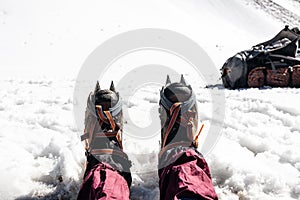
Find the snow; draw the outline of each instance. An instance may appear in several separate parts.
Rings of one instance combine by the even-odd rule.
[[[216,146],[212,155],[208,157],[212,172],[217,174],[215,181],[222,186],[220,189],[224,194],[224,190],[228,190],[232,192],[236,192],[245,197],[268,199],[284,199],[299,198],[298,188],[300,183],[299,175],[299,171],[296,164],[300,158],[298,153],[299,149],[299,130],[294,130],[298,125],[299,116],[292,108],[296,102],[296,95],[299,95],[299,89],[252,89],[236,91],[230,91],[230,97],[227,98],[226,106],[227,112],[222,139]],[[276,105],[280,103],[281,107]],[[296,111],[298,107],[294,107]]]
[[[282,6],[290,11],[292,11],[294,14],[299,16],[300,3],[299,1],[287,0],[272,0],[276,3]]]
[[[64,105],[72,107],[71,95],[72,91],[72,80],[62,81],[45,81],[44,79],[36,80],[11,80],[1,80],[1,105],[4,109],[0,112],[1,120],[1,125],[0,129],[1,137],[0,141],[1,145],[1,172],[0,193],[1,199],[11,199],[25,195],[40,196],[47,196],[60,187],[70,192],[76,192],[78,189],[76,182],[80,181],[84,158],[80,149],[82,145],[78,139],[72,117],[71,110],[63,110]],[[64,183],[58,183],[59,176],[63,176]],[[69,90],[69,94],[65,93]]]
[[[75,199],[81,183],[85,161],[83,145],[78,137],[82,132],[83,124],[76,124],[73,111],[77,101],[73,97],[77,73],[85,59],[93,49],[111,37],[128,30],[149,27],[169,29],[179,32],[189,37],[201,45],[219,69],[228,57],[239,51],[271,38],[285,25],[247,0],[213,1],[197,0],[179,1],[128,1],[102,2],[94,0],[87,3],[76,1],[18,1],[2,0],[0,8],[0,78],[0,162],[0,199]],[[205,88],[204,81],[199,79],[187,64],[174,56],[162,52],[144,51],[131,54],[115,62],[110,69],[114,75],[101,80],[101,86],[108,88],[110,79],[117,81],[127,72],[138,66],[150,64],[159,64],[172,67],[177,71],[183,73],[197,95],[200,120],[206,125],[200,139],[200,152],[212,119],[212,100],[210,94],[211,90],[224,90],[226,99],[225,118],[221,136],[214,149],[206,157],[211,169],[213,182],[220,199],[300,199],[300,109],[298,103],[300,90],[292,88],[271,88],[239,90],[226,90],[221,87]],[[133,171],[132,199],[159,199],[157,168],[157,154],[159,150],[159,125],[157,109],[160,85],[149,84],[139,87],[123,106],[128,112],[125,117],[124,147],[133,163]],[[273,0],[290,11],[295,12],[298,1],[287,1]],[[158,131],[150,132],[141,131],[151,124]],[[133,130],[140,130],[140,134],[130,135]],[[179,77],[171,76],[171,80],[179,80]],[[217,82],[218,77],[211,77]]]

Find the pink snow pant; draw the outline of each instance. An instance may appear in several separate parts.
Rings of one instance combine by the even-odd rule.
[[[108,164],[104,163],[100,163],[91,168],[90,172],[85,173],[84,180],[78,195],[78,200],[109,200],[113,199],[122,200],[128,200],[130,195],[130,191],[127,183],[125,179],[120,175],[118,171],[113,168]]]
[[[159,171],[160,200],[194,200],[198,199],[209,200],[217,200],[218,198],[213,187],[208,166],[204,158],[202,157],[192,149],[189,149],[171,157],[176,160]],[[124,199],[128,200],[130,197],[130,191],[126,180],[114,169],[109,164],[103,163],[99,163],[93,167],[90,171],[86,173],[78,196],[78,200],[99,200],[118,199],[122,200]]]
[[[209,168],[204,158],[193,149],[191,147],[172,156],[168,160],[169,165],[160,170],[159,171],[159,177],[160,199],[163,200],[213,200],[217,200],[218,198],[214,189],[212,182]]]

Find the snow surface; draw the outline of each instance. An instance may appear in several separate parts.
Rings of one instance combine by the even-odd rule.
[[[247,49],[253,45],[273,37],[284,25],[278,19],[256,6],[249,0],[208,1],[204,0],[170,1],[122,1],[106,2],[93,0],[85,3],[78,1],[39,1],[35,0],[21,1],[2,0],[0,4],[0,90],[0,162],[0,199],[75,199],[82,179],[85,160],[83,145],[79,139],[83,124],[77,125],[74,120],[73,109],[74,100],[73,95],[76,77],[81,65],[92,50],[112,36],[133,29],[149,27],[169,29],[179,32],[191,38],[203,47],[219,69],[227,58],[240,50]],[[206,158],[210,166],[216,191],[221,199],[300,199],[300,111],[298,103],[300,90],[291,88],[273,88],[238,90],[226,90],[221,87],[206,88],[203,82],[195,79],[193,71],[186,66],[168,55],[147,52],[143,55],[139,54],[130,55],[114,64],[115,70],[147,64],[155,63],[169,65],[176,63],[181,66],[173,66],[179,71],[183,71],[187,80],[193,87],[197,96],[200,115],[200,120],[209,126],[212,112],[210,90],[224,90],[226,97],[226,113],[222,135],[214,149]],[[143,127],[151,123],[150,111],[158,104],[158,85],[149,85],[141,88],[124,104],[132,121],[125,124],[124,147],[134,164],[132,170],[133,174],[132,199],[159,199],[158,180],[156,171],[157,155],[159,148],[159,133],[154,133],[152,137],[142,141],[125,134],[135,125]],[[299,5],[297,1],[276,1],[275,2],[294,12],[291,5]],[[109,78],[117,80],[123,72],[101,81],[102,87],[108,87]],[[201,140],[205,140],[205,127]],[[179,77],[170,77],[174,80]],[[212,77],[217,81],[218,77]]]
[[[276,3],[282,6],[290,11],[292,11],[294,14],[299,16],[300,2],[300,1],[288,0],[272,0]]]

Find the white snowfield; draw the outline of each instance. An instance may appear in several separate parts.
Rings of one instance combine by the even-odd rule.
[[[289,19],[299,19],[296,12],[300,4],[297,0],[252,1],[248,0],[225,0],[149,1],[122,1],[106,2],[94,0],[85,3],[74,1],[39,1],[35,0],[23,1],[2,0],[0,4],[0,147],[0,199],[75,199],[82,180],[85,162],[84,147],[79,138],[83,124],[76,124],[73,113],[73,106],[77,102],[72,98],[77,74],[86,57],[100,44],[114,35],[134,29],[151,27],[169,29],[186,35],[203,47],[219,69],[228,57],[253,45],[271,38],[286,25],[280,19],[281,14],[285,23]],[[201,138],[202,143],[212,118],[211,99],[209,95],[211,90],[224,90],[226,98],[225,117],[221,136],[214,148],[206,157],[210,167],[214,185],[220,199],[230,200],[235,199],[280,199],[284,200],[300,198],[300,90],[292,88],[275,88],[228,90],[219,86],[208,88],[197,80],[191,70],[187,67],[182,69],[187,80],[191,84],[197,95],[200,120],[206,125]],[[159,199],[157,168],[157,154],[159,150],[159,132],[146,140],[137,140],[125,134],[133,125],[146,126],[152,121],[149,111],[158,104],[160,88],[156,86],[140,88],[129,102],[124,102],[124,107],[128,109],[132,121],[124,126],[124,141],[125,149],[133,163],[132,171],[133,179],[131,199]],[[165,55],[157,56],[147,54],[157,59],[147,64],[171,63],[172,59]],[[136,65],[137,61],[133,55],[131,60],[121,60],[117,66]],[[107,81],[123,75],[122,73],[106,77]],[[101,82],[103,88],[109,88],[108,82]],[[262,7],[275,4],[276,8]],[[299,21],[292,21],[300,28]],[[218,77],[211,77],[217,84]],[[276,16],[272,15],[271,10],[276,11]],[[170,76],[173,81],[179,78]],[[295,14],[294,18],[290,17],[291,13]]]

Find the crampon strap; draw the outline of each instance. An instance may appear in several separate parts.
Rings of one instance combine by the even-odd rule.
[[[169,111],[171,118],[161,146],[162,148],[160,154],[159,152],[159,157],[161,157],[166,150],[179,146],[193,146],[197,148],[198,148],[198,139],[204,127],[204,124],[202,124],[200,129],[195,138],[192,132],[192,127],[193,129],[194,124],[192,120],[193,116],[193,111],[189,110],[196,104],[194,92],[191,96],[187,101],[183,102],[177,102],[173,103],[166,98],[163,92],[161,92],[161,100],[160,102],[163,107],[168,111]],[[168,137],[174,126],[175,122],[179,123],[187,128],[187,135],[188,139],[192,142],[174,142],[167,145],[166,144]],[[181,116],[179,119],[178,117],[180,110],[181,112]]]
[[[84,133],[81,137],[81,141],[85,141],[85,147],[86,151],[90,154],[96,155],[107,154],[116,155],[122,157],[126,157],[127,159],[127,155],[122,151],[121,151],[114,149],[103,149],[91,148],[92,143],[95,138],[116,138],[117,141],[120,148],[121,149],[123,149],[121,131],[115,122],[113,118],[115,116],[122,110],[118,109],[121,107],[119,101],[115,106],[107,111],[103,111],[101,105],[96,105],[96,109],[99,120],[97,118],[93,118],[89,130],[85,129]],[[110,125],[112,129],[113,130],[105,131],[95,132],[96,125],[98,124],[100,126],[96,129],[99,130],[103,122]]]

